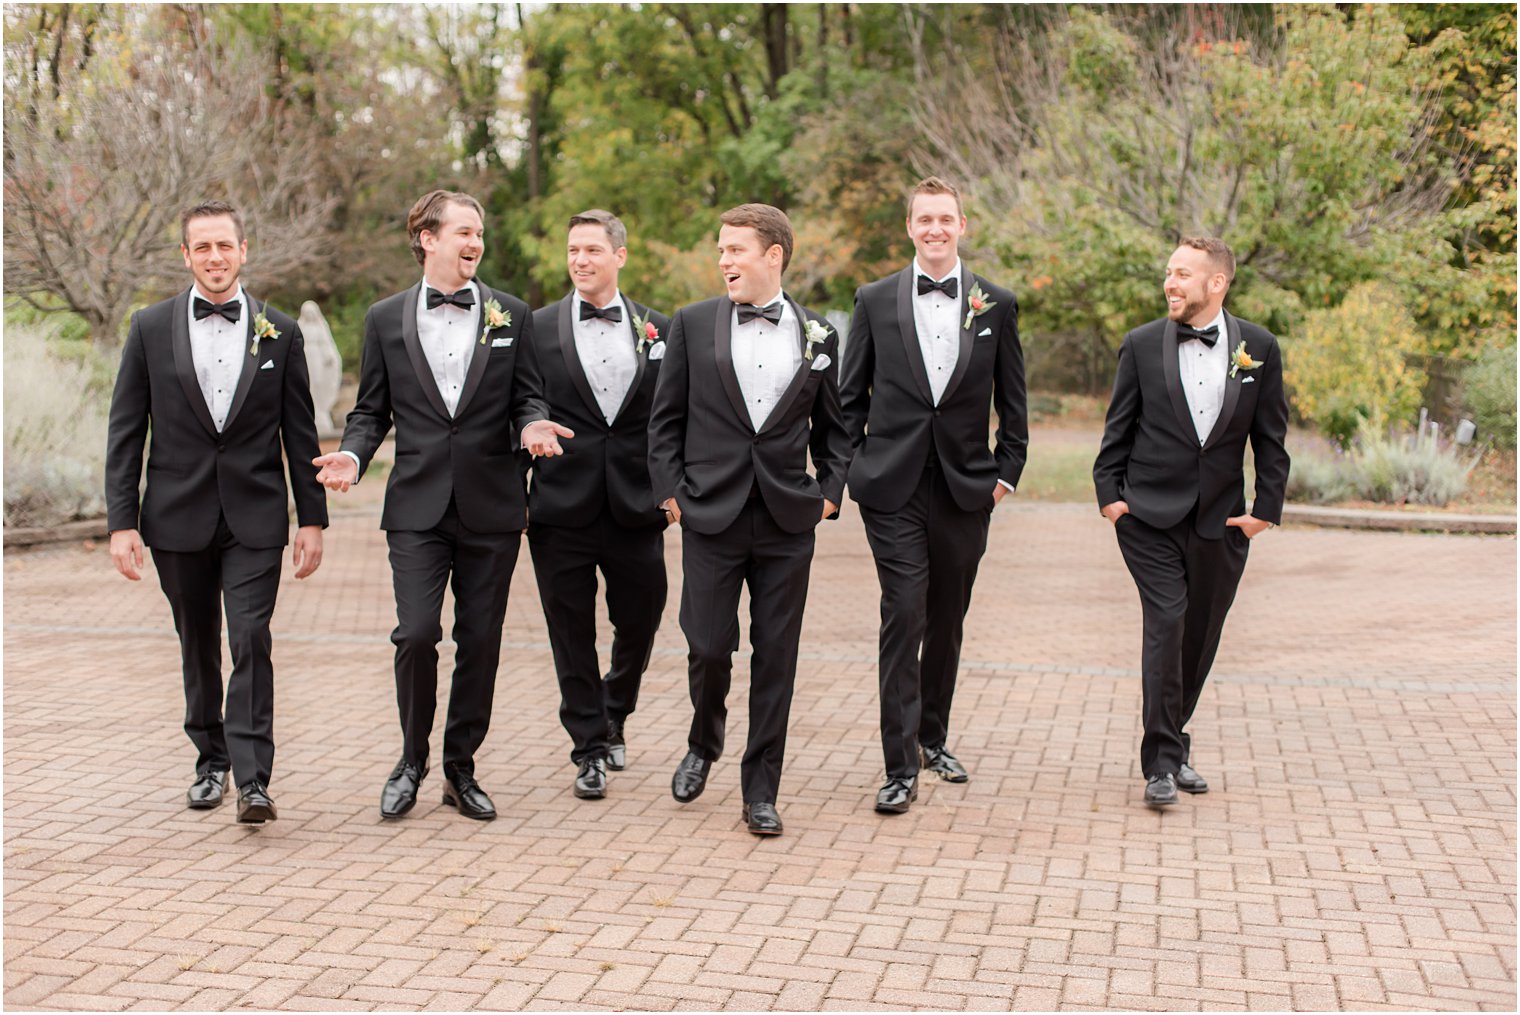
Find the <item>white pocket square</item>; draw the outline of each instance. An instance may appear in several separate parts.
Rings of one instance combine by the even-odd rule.
[[[506,347],[510,347],[513,341],[513,337],[497,337],[492,339],[491,344],[491,348]]]
[[[985,328],[980,332],[979,332],[977,337],[982,337],[987,336],[991,334],[991,328]]]
[[[259,369],[262,370],[266,370],[273,369],[274,365],[272,359],[264,362]]]
[[[826,369],[832,362],[827,354],[819,354],[812,360],[811,371],[818,371]]]
[[[1251,376],[1246,376],[1241,380],[1242,385],[1250,383],[1254,383],[1255,378]]]
[[[663,358],[666,350],[665,343],[662,341],[654,344],[649,347],[647,359],[651,361],[657,361]]]

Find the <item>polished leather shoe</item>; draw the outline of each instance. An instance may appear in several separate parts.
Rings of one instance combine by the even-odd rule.
[[[442,800],[444,804],[453,806],[464,816],[477,820],[493,820],[497,815],[493,802],[475,780],[472,773],[456,770],[451,772],[446,768]]]
[[[259,825],[277,818],[276,809],[264,786],[255,780],[239,790],[237,819],[238,823]]]
[[[704,790],[711,763],[699,757],[692,752],[688,752],[678,766],[672,778],[672,794],[678,802],[687,803],[697,798]]]
[[[614,771],[623,771],[626,764],[626,746],[623,731],[623,722],[609,719],[607,732],[608,752],[606,767]]]
[[[918,796],[917,776],[904,779],[890,779],[878,792],[874,809],[879,813],[906,813]]]
[[[574,783],[573,790],[575,796],[582,799],[601,799],[605,797],[607,788],[606,759],[599,757],[585,759],[580,763]]]
[[[920,753],[922,767],[934,773],[945,781],[953,783],[966,783],[969,779],[969,774],[962,764],[943,746],[935,747],[921,746]]]
[[[394,768],[383,788],[380,809],[381,817],[390,818],[400,817],[412,809],[416,802],[419,788],[428,770],[427,766],[403,760]]]
[[[775,805],[767,802],[756,802],[743,804],[743,817],[749,831],[755,835],[770,836],[782,834],[783,826]]]
[[[191,809],[212,809],[222,804],[227,778],[227,772],[213,770],[198,775],[187,792],[187,806]]]
[[[1208,784],[1199,774],[1186,763],[1182,763],[1175,779],[1179,790],[1192,794],[1202,794],[1208,792]]]
[[[1178,786],[1176,776],[1171,773],[1163,773],[1148,778],[1144,794],[1144,801],[1149,806],[1157,808],[1168,806],[1174,804],[1178,801]]]

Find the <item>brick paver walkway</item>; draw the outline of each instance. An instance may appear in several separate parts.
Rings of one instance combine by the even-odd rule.
[[[1512,539],[1281,529],[1258,542],[1195,724],[1195,761],[1215,788],[1160,815],[1142,807],[1137,763],[1139,605],[1107,526],[1089,506],[1018,504],[998,509],[971,614],[951,745],[973,772],[969,786],[929,785],[908,816],[876,816],[875,576],[857,513],[821,528],[780,805],[788,834],[758,841],[741,828],[737,752],[717,764],[707,794],[682,808],[668,794],[689,714],[678,625],[679,540],[670,539],[671,603],[630,734],[630,763],[602,802],[576,801],[546,639],[525,550],[514,583],[493,725],[477,769],[503,816],[492,824],[466,821],[439,803],[436,771],[410,817],[385,824],[376,814],[380,787],[399,751],[387,636],[393,620],[388,568],[372,501],[341,501],[321,572],[307,583],[286,579],[276,616],[278,822],[258,831],[236,827],[233,807],[194,813],[182,807],[194,756],[178,725],[182,701],[171,621],[153,577],[133,587],[113,575],[104,548],[65,547],[5,557],[4,834],[4,1003],[11,1008],[1095,1009],[1344,1008],[1515,1009],[1516,546]],[[745,656],[733,690],[731,744],[743,744]]]

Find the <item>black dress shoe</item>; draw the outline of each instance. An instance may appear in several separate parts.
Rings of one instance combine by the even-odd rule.
[[[906,813],[918,796],[917,776],[904,779],[890,779],[879,791],[876,799],[875,810],[879,813]]]
[[[393,770],[383,788],[380,809],[381,817],[390,818],[400,817],[412,809],[416,802],[420,784],[427,773],[427,766],[402,759]]]
[[[276,809],[265,788],[256,780],[239,789],[237,821],[240,823],[260,825],[277,818]]]
[[[688,752],[678,766],[672,778],[672,794],[678,802],[687,803],[697,798],[704,790],[711,763],[699,757],[692,752]]]
[[[446,766],[442,802],[448,805],[456,807],[462,815],[477,820],[493,820],[497,815],[494,805],[489,797],[475,780],[472,773],[459,770],[449,771]]]
[[[578,772],[574,782],[573,792],[576,797],[584,799],[603,799],[606,795],[607,782],[606,769],[606,759],[599,757],[584,759],[579,765]]]
[[[615,771],[623,771],[626,764],[626,746],[623,731],[623,725],[621,721],[609,719],[607,732],[608,752],[606,767]]]
[[[969,781],[969,774],[962,764],[943,746],[933,747],[921,746],[920,751],[922,767],[934,773],[945,781],[953,783],[965,783]]]
[[[187,792],[187,806],[191,809],[212,809],[222,804],[228,772],[213,770],[198,775]]]
[[[762,836],[782,835],[783,826],[775,805],[767,802],[755,802],[743,804],[743,816],[749,832]]]
[[[1202,794],[1208,792],[1208,783],[1188,764],[1183,762],[1176,777],[1177,786],[1179,790],[1192,794]]]
[[[1159,808],[1175,804],[1178,800],[1178,787],[1176,776],[1171,773],[1162,773],[1148,778],[1144,794],[1144,800],[1147,805],[1155,808]]]

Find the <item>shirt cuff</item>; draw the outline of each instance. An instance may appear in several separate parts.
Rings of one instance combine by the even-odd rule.
[[[355,453],[345,449],[339,449],[339,453],[346,455],[354,462],[357,472],[353,485],[357,485],[362,476],[363,468],[362,464]]]
[[[1001,479],[997,479],[999,484],[1010,492],[1016,492],[1016,487],[1008,482]]]

